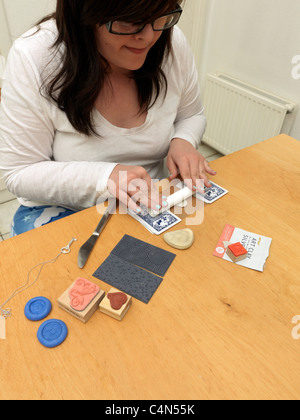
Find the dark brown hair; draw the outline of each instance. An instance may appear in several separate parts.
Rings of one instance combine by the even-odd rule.
[[[123,20],[148,23],[168,12],[176,9],[177,5],[183,2],[180,0],[57,0],[56,12],[40,21],[39,25],[50,18],[55,19],[58,30],[58,36],[53,46],[55,54],[63,44],[65,48],[62,63],[57,73],[49,79],[44,80],[43,90],[47,96],[56,102],[59,108],[64,111],[73,127],[79,132],[86,135],[95,134],[93,127],[92,112],[96,100],[103,86],[105,78],[109,69],[109,64],[99,53],[97,48],[94,29],[96,25],[102,25],[112,20]],[[140,112],[148,110],[156,101],[161,92],[167,90],[167,81],[162,66],[165,55],[171,52],[171,38],[172,28],[163,32],[159,39],[149,52],[143,67],[133,73],[138,89]]]

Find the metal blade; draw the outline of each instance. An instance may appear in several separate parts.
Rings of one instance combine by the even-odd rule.
[[[78,258],[78,264],[79,268],[83,268],[84,267],[89,256],[96,242],[114,210],[115,210],[116,204],[115,200],[112,200],[108,205],[100,221],[95,230],[91,236],[81,247],[79,251]]]
[[[92,235],[79,250],[78,259],[78,264],[79,268],[83,268],[84,267],[89,256],[99,236],[93,235]]]

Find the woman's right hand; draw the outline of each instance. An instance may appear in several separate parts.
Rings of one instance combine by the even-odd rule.
[[[140,166],[117,165],[112,172],[108,181],[108,191],[129,208],[137,213],[141,212],[140,204],[154,210],[158,210],[163,206],[162,199],[158,191],[155,187],[151,178],[146,170]]]

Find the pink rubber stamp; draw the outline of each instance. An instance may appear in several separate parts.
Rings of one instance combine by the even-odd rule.
[[[86,323],[96,311],[99,304],[103,298],[105,294],[98,286],[86,279],[82,278],[77,278],[73,284],[62,294],[58,300],[59,307],[65,310],[83,322]]]
[[[100,289],[98,286],[83,278],[78,278],[69,292],[70,302],[70,306],[74,309],[78,311],[83,311],[90,303],[98,293]]]

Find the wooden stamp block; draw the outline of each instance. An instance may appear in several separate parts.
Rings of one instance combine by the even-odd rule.
[[[82,278],[77,278],[71,286],[62,294],[58,300],[58,306],[71,314],[81,321],[86,323],[96,311],[98,307],[100,302],[105,296],[105,292],[101,290],[98,286],[86,279]]]
[[[132,297],[116,289],[111,288],[105,297],[100,303],[99,307],[101,312],[106,314],[116,319],[121,321],[124,317],[132,303]]]
[[[228,245],[227,250],[227,254],[231,259],[231,260],[235,262],[235,263],[242,260],[246,258],[248,254],[248,252],[240,242]]]

